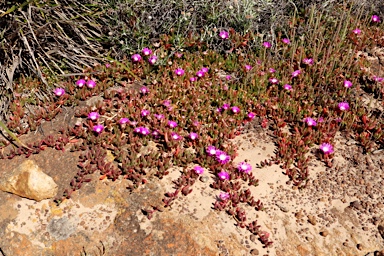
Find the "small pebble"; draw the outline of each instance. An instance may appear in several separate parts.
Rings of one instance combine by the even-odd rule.
[[[321,236],[325,237],[329,235],[329,232],[325,230],[323,231],[321,231],[320,234]]]
[[[259,255],[259,251],[256,249],[252,249],[250,252],[251,255]]]

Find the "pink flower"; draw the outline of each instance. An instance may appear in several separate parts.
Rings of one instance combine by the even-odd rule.
[[[149,89],[146,87],[144,86],[140,88],[140,92],[143,94],[145,94],[149,93]]]
[[[168,121],[168,125],[170,128],[174,128],[178,126],[178,124],[174,121]]]
[[[277,71],[275,69],[271,68],[269,68],[269,73],[275,73]]]
[[[287,90],[292,90],[292,86],[288,84],[286,84],[282,87]]]
[[[185,73],[183,69],[179,68],[178,67],[175,71],[175,74],[179,76],[185,75],[183,74]]]
[[[208,146],[206,150],[207,153],[211,156],[215,156],[217,152],[217,149],[213,146]]]
[[[156,55],[153,55],[149,57],[148,62],[153,65],[156,63],[157,59],[158,59]]]
[[[255,117],[255,113],[251,112],[249,113],[248,113],[247,117],[250,119],[254,119]]]
[[[198,79],[196,77],[192,77],[189,79],[191,82],[194,82]]]
[[[278,84],[279,82],[280,81],[276,78],[271,78],[270,77],[269,82],[273,84]]]
[[[300,70],[296,70],[292,73],[292,77],[296,77],[300,75],[301,73],[301,71]]]
[[[183,138],[181,136],[174,132],[171,133],[171,138],[174,140],[180,140]]]
[[[344,86],[344,87],[349,88],[353,87],[352,86],[352,82],[347,80],[344,80],[344,84],[343,82]]]
[[[381,21],[379,16],[375,15],[374,15],[371,17],[372,21],[372,22],[379,23]]]
[[[93,127],[93,131],[99,134],[104,130],[104,126],[102,125],[96,125],[94,126]]]
[[[251,165],[248,163],[244,162],[240,162],[238,165],[238,170],[241,172],[249,173],[252,169]]]
[[[219,37],[223,39],[228,39],[229,37],[229,33],[226,31],[224,30],[219,33]]]
[[[319,148],[320,148],[321,151],[325,154],[332,154],[334,152],[333,147],[331,144],[327,143],[322,143]]]
[[[65,94],[65,90],[62,88],[57,88],[53,91],[56,96],[61,96]]]
[[[311,66],[312,64],[313,66],[313,59],[311,58],[304,58],[303,61],[303,63]]]
[[[228,193],[221,192],[219,195],[220,200],[225,201],[229,199],[230,198],[230,194]]]
[[[170,107],[171,105],[171,101],[169,100],[165,100],[164,99],[163,104],[165,107]]]
[[[196,74],[196,76],[201,78],[202,77],[203,77],[205,73],[201,70],[199,70]]]
[[[96,82],[93,80],[88,80],[87,83],[87,87],[90,88],[94,88],[96,86]]]
[[[283,37],[282,42],[286,44],[290,44],[290,40],[288,38],[284,38]]]
[[[209,68],[205,67],[204,66],[201,70],[202,72],[207,73],[209,70]]]
[[[226,171],[222,171],[218,173],[218,177],[222,180],[229,180],[229,173],[225,172]]]
[[[106,68],[110,68],[112,66],[108,63],[106,63],[105,66]]]
[[[178,58],[181,58],[183,55],[183,53],[181,53],[177,52],[176,54],[175,52],[175,56]]]
[[[159,120],[163,119],[164,117],[164,115],[162,114],[154,114],[155,117]]]
[[[129,119],[127,118],[121,118],[119,121],[120,124],[125,124],[129,122]]]
[[[100,116],[97,112],[91,112],[88,114],[88,118],[94,121],[98,119]]]
[[[245,65],[245,67],[246,71],[250,71],[252,68],[252,66],[250,65]]]
[[[152,133],[152,136],[155,138],[159,138],[160,136],[159,132],[156,130],[155,129]]]
[[[266,42],[263,43],[263,46],[266,48],[270,48],[271,47],[271,43],[266,41]]]
[[[229,155],[227,155],[224,151],[218,150],[217,150],[216,154],[216,158],[219,163],[224,164],[228,163],[231,159]]]
[[[133,62],[137,62],[141,61],[142,57],[138,54],[134,54],[134,56],[133,54],[131,58]]]
[[[192,131],[189,135],[189,138],[192,140],[196,140],[198,138],[198,134],[193,132]]]
[[[353,29],[353,33],[359,35],[361,32],[361,30],[357,28],[354,30]]]
[[[230,108],[230,104],[225,103],[224,105],[223,103],[222,109],[224,110],[228,110]]]
[[[196,166],[193,168],[195,172],[195,173],[200,175],[204,173],[204,168],[201,168],[203,167],[196,165],[198,166]]]
[[[86,81],[83,79],[79,79],[76,83],[77,86],[81,88],[82,87],[86,84]]]
[[[240,112],[240,108],[236,106],[233,106],[231,109],[234,114],[236,114]]]
[[[143,109],[141,112],[141,116],[145,117],[149,115],[150,113],[150,111],[148,110]]]
[[[153,53],[152,52],[149,48],[143,48],[142,51],[143,55],[147,56]]]
[[[227,79],[225,80],[230,80],[231,78],[230,74],[229,76],[228,74],[225,78]]]
[[[345,111],[349,110],[350,107],[348,103],[346,102],[342,102],[338,104],[338,106],[341,111]]]
[[[150,132],[148,128],[141,126],[142,127],[138,127],[134,129],[134,132],[138,133],[142,135],[148,135]]]
[[[308,117],[304,119],[304,122],[309,126],[316,126],[317,124],[317,122],[313,119],[309,117]]]

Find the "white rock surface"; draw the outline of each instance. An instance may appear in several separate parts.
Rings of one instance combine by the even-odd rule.
[[[26,160],[20,165],[2,177],[0,177],[0,190],[18,195],[25,198],[32,199],[38,201],[45,199],[52,198],[56,195],[58,190],[58,186],[51,177],[44,173],[38,165],[34,161],[30,160]]]

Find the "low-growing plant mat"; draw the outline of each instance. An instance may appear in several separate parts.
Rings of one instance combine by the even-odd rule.
[[[384,138],[382,71],[380,62],[384,45],[382,25],[378,15],[363,19],[350,10],[347,5],[336,5],[334,12],[341,15],[330,15],[315,8],[291,19],[288,32],[280,31],[275,41],[269,41],[251,33],[241,34],[230,28],[217,31],[217,38],[225,51],[211,49],[195,35],[191,34],[181,49],[175,47],[172,34],[135,53],[127,59],[102,63],[62,79],[46,98],[34,98],[30,91],[38,90],[41,82],[23,76],[15,85],[15,96],[7,126],[28,147],[19,147],[2,138],[1,163],[4,171],[10,170],[26,158],[35,159],[59,185],[60,192],[50,205],[51,211],[60,213],[61,220],[52,217],[47,225],[42,221],[42,231],[48,225],[47,233],[40,247],[56,248],[59,240],[67,241],[68,235],[57,231],[57,225],[67,223],[69,233],[74,235],[79,224],[67,207],[74,200],[82,200],[82,206],[93,201],[104,185],[110,198],[100,197],[116,207],[116,226],[103,222],[112,229],[129,230],[129,220],[140,219],[139,229],[136,222],[133,233],[140,231],[140,237],[125,243],[146,242],[135,249],[113,244],[108,247],[116,255],[124,248],[134,255],[149,254],[168,255],[182,253],[192,255],[218,253],[240,255],[263,253],[274,255],[343,255],[356,255],[380,250],[384,227],[381,213],[382,157]],[[218,239],[212,228],[210,245],[182,247],[182,241],[200,242],[196,220],[208,226],[218,222],[217,230],[226,230],[238,239]],[[188,224],[177,218],[177,224],[161,225],[165,219],[172,219],[176,212],[188,213]],[[192,238],[182,229],[175,233],[157,227],[195,227]],[[123,184],[127,194],[127,201],[122,200],[119,184]],[[249,41],[259,46],[253,49],[247,47]],[[165,245],[156,241],[167,236]],[[158,193],[147,195],[155,186]],[[5,219],[2,226],[12,228]],[[90,227],[87,237],[95,235]],[[157,231],[148,232],[154,224]],[[179,247],[170,241],[175,238]],[[115,241],[121,238],[116,232]],[[130,204],[135,207],[127,212]]]

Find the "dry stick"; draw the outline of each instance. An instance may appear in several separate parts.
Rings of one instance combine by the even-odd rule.
[[[10,131],[2,121],[0,121],[0,127],[2,127],[12,138],[22,146],[28,149],[33,150],[30,148],[21,141],[15,134]]]

